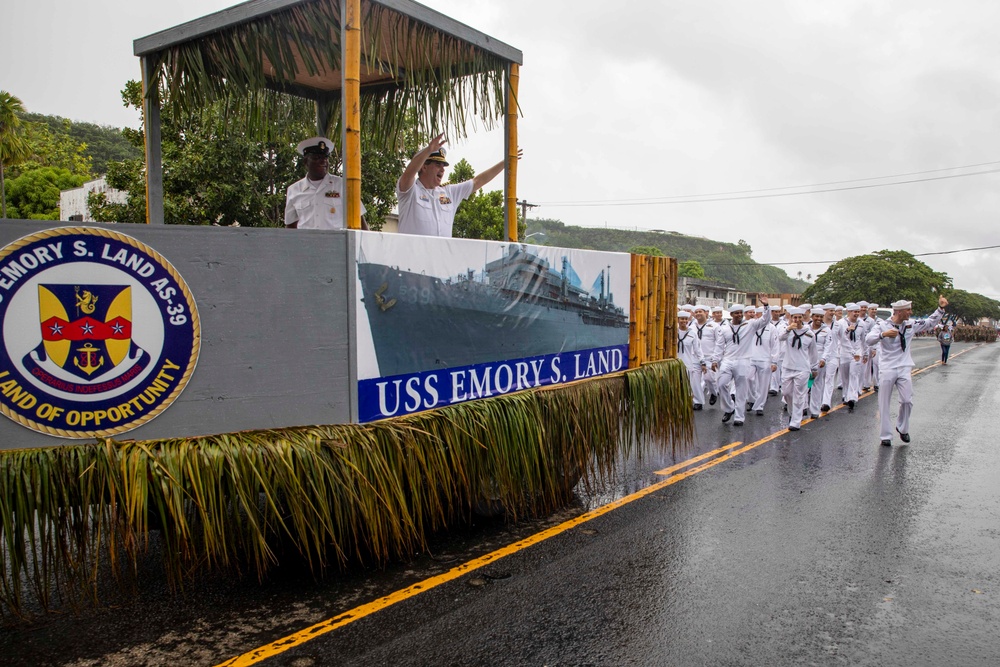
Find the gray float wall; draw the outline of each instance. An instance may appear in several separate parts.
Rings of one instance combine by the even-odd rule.
[[[202,341],[199,363],[186,388],[171,406],[144,426],[120,435],[118,439],[157,439],[301,425],[342,423],[356,420],[356,383],[351,350],[354,337],[353,305],[355,285],[352,235],[359,232],[237,228],[204,226],[105,225],[86,223],[93,227],[103,226],[142,241],[164,256],[178,271],[192,291],[200,313]],[[40,434],[0,415],[0,449],[72,444],[76,441]],[[0,220],[0,248],[26,235],[61,226],[82,226],[78,223]]]

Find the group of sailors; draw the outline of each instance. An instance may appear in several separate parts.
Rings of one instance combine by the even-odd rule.
[[[729,310],[730,319],[725,321],[722,307],[684,305],[678,313],[678,355],[687,368],[695,411],[721,402],[722,422],[743,425],[747,411],[763,416],[768,397],[781,395],[781,402],[789,415],[788,430],[798,431],[805,416],[816,418],[832,409],[835,391],[851,413],[861,393],[873,387],[879,392],[881,444],[890,445],[893,436],[889,413],[892,390],[898,391],[900,406],[895,428],[902,441],[909,442],[909,420],[912,404],[912,385],[910,376],[913,366],[910,344],[914,335],[940,324],[947,302],[942,296],[937,310],[926,320],[912,320],[912,303],[903,299],[892,304],[893,314],[888,320],[877,317],[878,303],[859,302],[771,308],[763,297],[759,308],[734,305]]]

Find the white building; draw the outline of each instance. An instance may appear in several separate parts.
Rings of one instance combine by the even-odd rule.
[[[60,221],[93,222],[93,218],[90,214],[87,204],[88,194],[92,192],[105,193],[109,202],[123,204],[127,202],[128,194],[109,187],[104,177],[87,182],[80,187],[62,191],[60,195]]]

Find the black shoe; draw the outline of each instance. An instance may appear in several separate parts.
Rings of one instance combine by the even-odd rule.
[[[881,445],[884,446],[891,446],[891,440],[889,439],[884,439],[882,440],[881,441]]]
[[[760,416],[762,416],[764,413],[763,409],[759,409],[755,411],[755,415]]]
[[[809,413],[808,414],[808,410],[803,410],[802,412],[802,416],[804,417],[808,417]]]
[[[778,395],[778,391],[776,390],[769,390],[769,396],[776,396]]]
[[[818,419],[819,417],[819,415],[817,414],[813,414],[809,416],[813,419]]]
[[[743,421],[737,420],[733,422],[734,426],[741,426],[745,423]]]
[[[855,408],[855,400],[851,400],[847,402],[848,408],[848,412],[852,414]]]
[[[899,435],[901,440],[905,443],[909,443],[911,439],[908,433],[901,433],[897,427],[896,430]]]
[[[788,411],[788,407],[786,403],[785,405],[783,402],[782,407],[783,412],[787,412]]]
[[[718,398],[716,394],[711,394],[710,397],[709,401],[709,405],[715,405],[717,401],[717,397]]]
[[[788,428],[789,431],[799,431],[800,429],[800,427],[793,426],[789,425]]]
[[[704,410],[703,409],[703,405],[701,404],[694,404],[693,409],[693,410],[698,411]]]
[[[731,394],[731,401],[735,402],[736,399],[736,395],[735,394]]]
[[[870,391],[871,387],[863,387],[862,390],[863,392],[867,392]]]
[[[730,421],[734,414],[734,411],[730,411],[723,414],[722,421],[724,423]]]
[[[873,388],[873,390],[877,393],[879,390],[879,386],[877,385],[876,384]]]
[[[826,412],[830,411],[830,406],[826,404],[825,404],[821,406],[821,412],[825,413]]]
[[[746,406],[746,410],[752,410],[753,408],[753,403],[751,402],[747,402]]]

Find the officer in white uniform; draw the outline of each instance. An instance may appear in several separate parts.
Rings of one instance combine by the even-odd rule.
[[[446,237],[451,237],[455,215],[461,202],[468,198],[498,175],[504,169],[505,161],[500,162],[467,181],[453,184],[442,185],[445,167],[449,166],[443,146],[447,141],[441,133],[432,139],[428,145],[414,155],[397,182],[396,190],[399,218],[399,233]]]
[[[304,164],[307,172],[306,177],[290,185],[287,190],[284,220],[286,228],[335,230],[345,228],[344,213],[346,206],[346,198],[343,180],[339,177],[328,173],[330,151],[333,145],[331,141],[323,137],[312,137],[297,144],[297,151],[304,156]],[[368,229],[366,221],[362,218],[362,229]],[[366,209],[362,203],[361,211],[364,216]]]
[[[833,329],[834,335],[837,340],[836,344],[839,351],[840,380],[843,391],[843,402],[847,404],[849,412],[853,412],[860,392],[860,380],[864,342],[863,337],[863,332],[860,328],[858,320],[860,309],[856,303],[848,303],[844,309],[846,313],[845,317],[837,321]]]
[[[880,440],[882,445],[890,446],[892,437],[890,414],[892,392],[895,387],[899,393],[899,411],[895,429],[904,443],[910,442],[909,423],[912,407],[912,380],[911,375],[914,364],[911,353],[911,343],[915,334],[935,328],[941,321],[949,301],[942,296],[939,300],[939,307],[928,319],[919,321],[911,320],[912,306],[911,301],[901,300],[892,303],[893,315],[889,320],[879,322],[867,336],[868,345],[878,345],[881,359],[880,368],[879,408],[880,416]]]
[[[763,326],[755,331],[751,355],[751,364],[752,370],[747,409],[753,409],[756,415],[763,415],[765,406],[769,393],[771,377],[776,368],[778,350],[777,331],[769,319]],[[763,320],[763,312],[759,317]]]
[[[692,325],[703,351],[707,351],[710,356],[715,348],[717,324],[708,318],[709,311],[704,305],[695,305],[694,314],[695,321]],[[708,368],[701,373],[701,378],[703,382],[703,392],[709,393],[709,404],[713,405],[717,402],[716,373]]]

